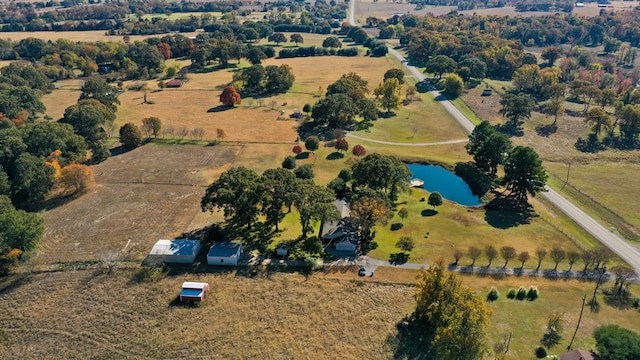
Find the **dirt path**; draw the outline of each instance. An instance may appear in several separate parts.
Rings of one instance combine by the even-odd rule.
[[[356,139],[376,143],[397,146],[418,146],[416,147],[425,146],[429,146],[446,145],[451,144],[468,142],[468,139],[452,140],[439,142],[423,143],[401,143],[385,141],[371,139],[352,134],[353,133],[347,133],[346,136]]]

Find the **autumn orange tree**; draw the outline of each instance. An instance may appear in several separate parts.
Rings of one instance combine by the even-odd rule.
[[[241,104],[241,97],[240,95],[233,86],[230,85],[225,87],[220,95],[220,102],[224,104],[225,106],[232,107],[237,104]]]
[[[95,178],[93,170],[88,166],[80,164],[71,164],[62,168],[58,180],[59,184],[67,191],[71,191],[72,194],[82,194],[95,186]]]
[[[371,195],[364,195],[356,198],[351,205],[351,217],[360,230],[360,243],[361,249],[365,250],[369,248],[370,244],[374,237],[372,231],[373,227],[377,224],[386,224],[390,210],[384,200],[378,197]]]
[[[414,322],[421,336],[422,346],[426,347],[425,352],[435,353],[438,359],[444,360],[473,359],[482,359],[487,350],[486,331],[489,321],[490,311],[487,307],[484,300],[475,294],[472,290],[463,287],[453,272],[446,272],[443,259],[439,258],[427,269],[422,271],[418,277],[418,290],[415,296],[416,302],[416,309],[413,315]]]

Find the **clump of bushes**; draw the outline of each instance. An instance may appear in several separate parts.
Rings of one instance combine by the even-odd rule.
[[[518,300],[523,300],[526,298],[527,294],[527,290],[524,286],[520,286],[517,291],[515,298]]]
[[[535,356],[540,359],[543,358],[547,357],[547,352],[545,348],[540,346],[535,349]]]
[[[529,301],[533,301],[537,299],[539,296],[539,292],[536,286],[531,286],[527,292],[527,298]]]
[[[507,294],[507,298],[511,299],[515,299],[516,295],[516,290],[512,288],[510,289],[509,290]]]
[[[492,302],[497,300],[499,298],[499,294],[497,289],[496,287],[492,287],[489,292],[487,296],[487,300]]]

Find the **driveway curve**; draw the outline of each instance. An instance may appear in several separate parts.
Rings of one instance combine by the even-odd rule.
[[[361,140],[375,143],[382,144],[397,146],[413,146],[417,147],[426,146],[432,146],[453,144],[460,143],[464,143],[468,142],[468,139],[453,140],[437,142],[423,143],[403,143],[384,141],[371,139],[355,135],[349,132],[345,135],[348,137]]]

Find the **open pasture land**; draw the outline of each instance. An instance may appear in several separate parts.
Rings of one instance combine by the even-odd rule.
[[[373,0],[356,0],[355,7],[355,11],[356,23],[361,26],[366,24],[366,19],[369,17],[375,17],[385,19],[392,17],[395,14],[405,14],[409,13],[418,16],[423,16],[427,14],[440,15],[444,15],[458,8],[455,6],[443,6],[425,5],[423,9],[419,10],[416,10],[416,5],[407,3],[378,2]]]
[[[125,250],[132,259],[141,260],[159,238],[172,238],[195,228],[191,227],[193,218],[201,212],[199,203],[206,186],[232,163],[241,146],[223,146],[207,147],[191,145],[170,146],[150,144],[112,158],[94,167],[97,184],[96,188],[83,196],[45,212],[45,233],[33,261],[38,264],[77,261],[94,261],[111,251]]]
[[[0,298],[6,309],[0,313],[0,329],[3,341],[0,347],[0,357],[4,359],[95,358],[163,359],[188,358],[228,359],[232,358],[291,359],[330,358],[357,359],[378,359],[403,358],[401,354],[416,350],[414,342],[401,341],[395,324],[413,311],[415,287],[411,286],[417,272],[413,270],[378,268],[375,278],[358,278],[354,269],[331,269],[308,277],[294,273],[277,273],[258,270],[257,276],[248,277],[239,272],[219,269],[203,274],[175,274],[151,283],[138,283],[133,270],[118,270],[109,276],[91,270],[36,274],[14,286],[0,285]],[[484,298],[491,286],[496,286],[500,294],[499,300],[489,305],[493,312],[488,330],[490,346],[512,331],[513,335],[508,359],[530,359],[543,334],[547,319],[554,312],[561,312],[564,328],[561,342],[551,353],[561,353],[568,344],[579,313],[582,295],[591,292],[595,284],[588,282],[508,277],[500,280],[491,277],[461,276],[464,283]],[[600,311],[594,314],[586,308],[574,348],[593,348],[592,331],[600,324],[613,323],[640,331],[639,313],[634,309],[620,310],[609,305],[600,297]],[[182,281],[206,281],[212,287],[208,298],[197,308],[174,306]],[[507,290],[521,286],[538,286],[542,297],[532,302],[506,299]]]
[[[108,35],[105,31],[99,30],[95,30],[93,31],[58,31],[60,32],[50,31],[20,32],[4,32],[0,33],[0,38],[5,39],[9,39],[13,41],[19,41],[28,38],[37,38],[46,41],[55,41],[59,39],[65,39],[77,42],[94,42],[98,41],[113,42],[124,42],[122,36]],[[168,34],[156,34],[154,35],[130,35],[131,42],[140,41],[152,37],[161,37]],[[197,31],[195,32],[191,32],[179,33],[187,37],[195,36],[202,31]]]
[[[553,122],[553,117],[534,112],[530,120],[524,121],[524,135],[511,138],[514,144],[530,146],[536,149],[550,173],[556,178],[555,187],[558,191],[570,173],[567,187],[561,193],[581,205],[589,213],[596,216],[605,224],[610,224],[614,230],[618,230],[625,238],[638,239],[640,231],[640,218],[636,210],[640,207],[640,188],[634,180],[640,176],[640,167],[636,164],[640,151],[623,151],[612,149],[595,153],[580,152],[574,147],[578,137],[586,138],[591,126],[585,124],[583,116],[573,116],[566,113],[558,118],[557,131],[548,135],[539,135],[537,129]],[[498,112],[500,108],[500,96],[495,94],[489,97],[480,97],[482,89],[476,88],[463,95],[461,99],[481,118],[498,124],[505,121]],[[566,108],[580,114],[583,106],[565,102]],[[602,214],[594,206],[603,206],[618,215],[609,216]],[[569,192],[569,187],[574,187],[585,194],[581,195],[577,191]],[[578,196],[584,196],[588,197],[581,200]],[[588,201],[589,197],[596,202]]]
[[[180,88],[148,92],[147,99],[154,104],[144,104],[142,91],[127,91],[119,96],[120,104],[117,114],[116,125],[121,126],[128,122],[140,125],[143,118],[151,116],[160,117],[164,128],[172,127],[177,129],[184,126],[190,129],[201,128],[205,130],[205,139],[215,139],[217,128],[224,129],[226,136],[225,141],[291,143],[297,138],[297,123],[288,117],[296,109],[302,109],[305,104],[313,104],[319,100],[318,94],[344,74],[354,72],[369,82],[371,92],[383,79],[384,72],[395,65],[389,58],[349,57],[325,57],[282,59],[268,59],[263,65],[279,65],[286,64],[292,67],[296,80],[291,90],[285,94],[261,98],[244,98],[242,104],[232,109],[227,109],[220,106],[219,97],[223,87],[232,80],[233,73],[237,68],[224,69],[210,72],[189,74],[190,80]],[[47,108],[47,114],[56,120],[63,116],[65,108],[76,103],[80,93],[71,87],[78,82],[61,82],[69,85],[44,96],[43,102]],[[156,81],[147,81],[148,86],[154,90]],[[281,115],[284,110],[283,120],[277,120]],[[126,82],[124,88],[132,83]]]
[[[585,2],[583,7],[574,7],[572,13],[574,15],[589,17],[594,17],[598,16],[601,10],[612,11],[627,11],[632,9],[638,5],[634,2],[624,1],[611,1],[611,4],[607,5],[607,8],[599,8],[597,2]],[[515,7],[511,6],[504,6],[506,7],[498,8],[479,9],[459,11],[461,13],[470,16],[474,14],[481,15],[489,15],[516,16],[528,17],[533,16],[545,16],[557,14],[557,11],[551,12],[534,11],[520,12],[516,11]],[[566,14],[563,12],[558,12],[561,14]]]

